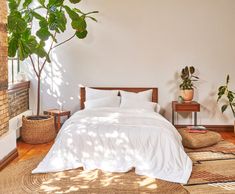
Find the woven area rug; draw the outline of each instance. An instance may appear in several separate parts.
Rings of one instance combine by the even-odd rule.
[[[231,182],[227,183],[223,183],[205,184],[197,185],[185,186],[185,187],[189,192],[191,194],[235,194],[235,182]]]
[[[197,163],[201,161],[219,160],[231,159],[235,159],[235,154],[227,154],[216,152],[204,151],[206,152],[193,152],[187,153],[190,158],[193,162],[193,163]]]
[[[190,178],[187,184],[185,185],[190,185],[201,184],[210,183],[229,182],[235,182],[235,170],[232,168],[235,167],[235,159],[229,159],[228,160],[224,160],[204,161],[197,164],[194,164],[192,173]]]
[[[55,173],[51,173],[32,175],[31,171],[38,164],[42,157],[35,158],[16,163],[9,166],[0,172],[0,193],[6,194],[11,193],[21,194],[30,193],[34,194],[41,193],[70,193],[93,194],[114,194],[118,193],[125,194],[147,194],[151,193],[162,194],[187,194],[188,192],[179,184],[167,182],[168,181],[157,180],[144,176],[137,175],[132,171],[125,173],[104,173],[100,170],[84,171],[81,169],[67,171]]]
[[[190,178],[188,182],[184,187],[191,194],[235,194],[235,169],[234,171],[235,163],[235,145],[232,143],[226,141],[222,141],[217,144],[209,147],[197,149],[189,149],[185,148],[187,153],[192,160],[194,164],[192,173]]]
[[[193,149],[185,148],[185,150],[187,153],[194,152],[203,152],[207,151],[216,152],[225,153],[234,154],[235,156],[235,144],[232,143],[227,141],[220,141],[220,142],[212,146],[206,147],[205,148]]]

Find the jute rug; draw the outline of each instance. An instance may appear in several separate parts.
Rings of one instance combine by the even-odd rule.
[[[187,153],[192,160],[194,164],[192,173],[190,178],[188,182],[184,187],[191,194],[235,194],[235,145],[232,143],[226,141],[222,141],[217,144],[209,147],[197,149],[189,149],[185,148]]]
[[[235,169],[233,169],[235,166],[235,159],[229,159],[228,160],[224,160],[204,161],[197,164],[194,164],[192,173],[190,178],[187,184],[185,185],[190,185],[201,184],[210,183],[229,182],[235,182]]]
[[[226,183],[222,183],[206,184],[196,185],[186,186],[184,187],[188,190],[190,194],[235,194],[235,182],[230,182]]]
[[[218,152],[227,154],[227,153],[231,154],[235,154],[235,144],[232,143],[227,141],[220,141],[220,142],[212,146],[206,147],[205,148],[193,149],[185,148],[185,150],[187,153],[194,152],[206,152],[204,151]]]
[[[235,155],[233,154],[227,154],[216,152],[204,151],[206,152],[193,152],[187,153],[190,158],[193,162],[193,163],[197,163],[201,161],[219,160],[231,159],[235,159]]]
[[[186,194],[189,192],[179,184],[167,182],[168,181],[157,180],[144,176],[136,175],[134,171],[131,171],[127,173],[104,173],[100,170],[86,171],[80,169],[54,173],[32,175],[31,171],[38,164],[42,157],[32,158],[9,166],[0,172],[0,193],[3,194],[13,193],[20,194],[30,193],[34,194],[41,193],[69,193],[92,194],[140,194],[156,193],[157,194]]]
[[[0,173],[0,194],[5,194],[12,193],[21,194],[30,193],[34,194],[41,193],[70,193],[93,194],[149,194],[153,193],[160,194],[229,194],[235,194],[235,145],[225,141],[223,141],[218,144],[210,147],[193,150],[187,149],[188,155],[193,161],[193,171],[191,176],[187,185],[182,186],[178,184],[160,180],[156,180],[145,176],[136,175],[133,170],[127,173],[105,173],[99,170],[87,171],[80,169],[54,173],[32,175],[31,172],[41,160],[43,156],[30,159],[10,165],[2,171]]]

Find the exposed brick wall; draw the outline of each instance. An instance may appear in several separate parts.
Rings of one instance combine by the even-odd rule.
[[[7,61],[7,30],[6,26],[7,20],[7,14],[6,1],[4,0],[0,0],[0,5],[1,9],[0,14],[0,136],[1,136],[8,131],[8,123],[9,119],[8,106],[8,96],[7,92],[8,82]]]
[[[14,92],[9,93],[8,98],[9,96],[9,115],[10,119],[28,110],[29,108],[29,89],[21,89]]]

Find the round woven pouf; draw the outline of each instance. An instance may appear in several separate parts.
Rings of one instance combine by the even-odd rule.
[[[53,140],[56,136],[56,132],[54,122],[54,117],[50,116],[40,116],[41,119],[36,120],[31,118],[35,118],[35,116],[25,117],[23,115],[22,121],[24,122],[22,123],[21,136],[22,140],[26,143],[33,144],[38,144],[47,143]]]

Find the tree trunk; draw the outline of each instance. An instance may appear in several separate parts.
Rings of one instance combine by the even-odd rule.
[[[38,81],[37,92],[37,115],[39,118],[40,110],[40,89],[41,85],[40,80],[41,76],[39,73],[38,77]]]

